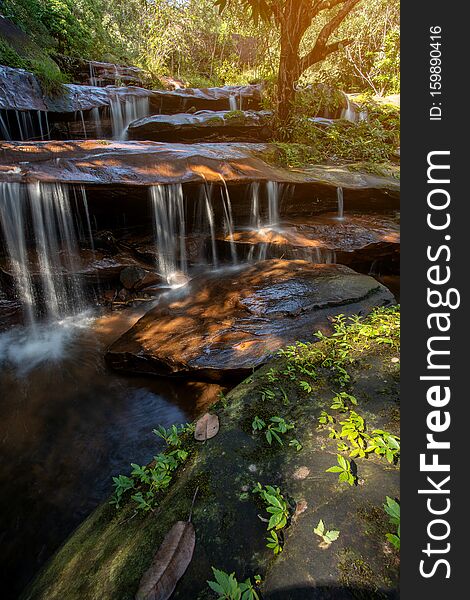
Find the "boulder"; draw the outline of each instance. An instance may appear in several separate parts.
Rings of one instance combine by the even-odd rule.
[[[26,110],[43,111],[47,109],[39,82],[33,74],[22,69],[12,68],[0,65],[0,109],[11,110]]]
[[[154,115],[134,121],[128,127],[127,133],[129,139],[149,140],[170,142],[201,141],[258,141],[268,139],[272,132],[270,125],[271,112],[267,111],[199,111],[193,114]]]
[[[343,265],[317,265],[301,261],[269,260],[208,276],[196,277],[184,288],[169,294],[164,298],[108,349],[106,358],[109,365],[117,370],[164,375],[188,375],[211,379],[239,376],[263,364],[282,346],[310,336],[319,329],[327,331],[330,317],[336,314],[367,313],[373,306],[393,304],[393,297],[386,288],[369,276],[361,275]]]

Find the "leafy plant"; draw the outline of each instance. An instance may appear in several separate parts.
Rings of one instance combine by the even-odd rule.
[[[334,417],[323,410],[318,418],[318,420],[321,425],[326,425],[335,423],[334,422]]]
[[[255,416],[252,422],[252,426],[253,432],[254,434],[256,431],[260,431],[266,427],[266,423],[260,418],[261,417]]]
[[[218,594],[218,600],[259,600],[259,596],[249,578],[244,581],[239,583],[235,577],[235,573],[230,574],[212,567],[212,570],[216,581],[206,581],[211,589]]]
[[[399,503],[395,500],[387,496],[386,498],[386,502],[383,506],[386,513],[389,517],[390,524],[395,525],[397,529],[396,528],[396,533],[387,533],[386,537],[393,545],[397,550],[400,550],[400,507]]]
[[[260,495],[266,506],[266,511],[271,514],[268,524],[268,530],[274,529],[279,530],[286,526],[289,515],[289,508],[287,502],[281,493],[279,488],[268,485],[264,487],[258,482],[252,492]]]
[[[289,445],[291,447],[293,447],[298,451],[302,450],[302,445],[297,439],[293,438],[294,439],[290,440]]]
[[[135,484],[134,479],[123,475],[118,476],[113,478],[114,493],[110,503],[115,505],[118,509],[120,506],[120,504],[125,493],[131,489],[133,489]]]
[[[347,482],[351,486],[355,485],[356,479],[355,475],[351,472],[351,464],[349,460],[345,458],[341,455],[337,455],[337,460],[338,464],[327,469],[326,472],[338,473],[338,480],[341,482]]]
[[[320,519],[318,525],[314,529],[314,533],[319,536],[326,545],[330,545],[332,542],[337,540],[340,534],[340,530],[327,530],[322,519]]]
[[[391,465],[398,460],[400,453],[400,438],[385,431],[377,429],[372,432],[372,436],[369,440],[368,445],[365,451],[367,454],[372,452],[380,456],[384,456]]]
[[[272,549],[274,554],[276,555],[282,552],[283,547],[280,539],[278,535],[275,530],[271,530],[270,535],[266,538],[267,542],[266,547]]]
[[[177,425],[173,424],[168,430],[164,426],[160,425],[155,429],[153,431],[154,434],[164,440],[168,446],[172,446],[179,447],[181,444],[181,434],[185,432],[190,426],[182,424],[183,425]]]
[[[309,394],[312,393],[313,389],[312,385],[307,381],[303,380],[299,382],[299,384],[300,388],[305,392]]]
[[[281,445],[283,445],[280,435],[284,434],[289,430],[293,429],[294,425],[288,422],[283,418],[278,416],[274,416],[269,419],[269,425],[259,417],[256,415],[252,422],[253,433],[266,429],[265,434],[266,439],[271,446],[273,440],[275,440]]]
[[[331,405],[330,408],[334,410],[338,410],[340,412],[346,412],[351,409],[349,405],[353,406],[357,406],[358,403],[355,397],[345,392],[338,392],[335,396]]]

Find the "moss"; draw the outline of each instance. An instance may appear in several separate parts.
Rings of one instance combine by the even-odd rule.
[[[230,120],[243,120],[245,119],[245,115],[243,111],[239,110],[231,110],[233,111],[228,111],[224,116],[225,121]]]
[[[358,600],[386,599],[385,595],[379,592],[377,584],[377,577],[370,565],[364,559],[359,553],[350,548],[345,548],[339,555],[338,568],[340,572],[340,580],[342,584],[351,591],[354,597]]]

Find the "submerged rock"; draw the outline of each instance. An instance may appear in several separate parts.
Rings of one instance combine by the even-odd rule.
[[[330,317],[337,314],[367,313],[374,306],[394,303],[392,295],[386,288],[369,276],[361,275],[343,265],[317,265],[301,261],[268,260],[236,270],[228,269],[226,273],[195,277],[186,288],[169,295],[151,310],[109,348],[106,357],[109,365],[118,370],[165,375],[193,375],[215,379],[242,374],[266,362],[272,354],[282,346],[311,336],[317,329],[328,330]]]
[[[269,120],[272,114],[268,111],[199,111],[193,114],[154,115],[140,119],[131,123],[127,131],[129,139],[135,139],[161,141],[175,141],[179,142],[186,141],[204,140],[225,141],[256,141],[268,139],[272,132]]]

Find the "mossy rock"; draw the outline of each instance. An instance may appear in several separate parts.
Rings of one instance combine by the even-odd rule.
[[[377,310],[363,322],[354,322],[349,330],[339,323],[342,335],[292,349],[255,373],[234,389],[211,410],[219,416],[221,427],[218,435],[205,443],[187,442],[191,458],[180,468],[155,514],[136,514],[131,499],[118,511],[108,503],[100,506],[75,532],[50,561],[23,595],[23,599],[72,600],[131,600],[134,596],[141,578],[166,533],[177,520],[187,519],[195,489],[199,488],[192,519],[196,532],[196,547],[192,562],[177,586],[172,598],[190,600],[214,597],[205,582],[212,577],[211,566],[236,574],[239,581],[261,573],[263,598],[286,600],[320,598],[338,599],[398,597],[398,557],[384,536],[389,531],[388,518],[381,508],[386,496],[397,497],[399,493],[399,468],[376,456],[356,460],[358,484],[353,486],[339,482],[336,474],[324,472],[336,462],[337,442],[329,437],[329,430],[318,426],[318,415],[329,407],[336,392],[345,389],[359,400],[355,410],[364,417],[368,431],[386,427],[397,435],[399,313],[397,308]],[[251,490],[257,481],[278,486],[286,497],[297,503],[297,510],[286,529],[283,552],[276,558],[265,545],[266,523],[259,518],[260,506]],[[283,435],[283,445],[268,444],[263,433],[252,434],[251,423],[256,414],[265,420],[276,414],[295,424],[295,429]],[[328,527],[340,530],[339,539],[325,548],[313,531],[320,518]],[[334,359],[337,340],[347,342],[349,349],[341,360]],[[292,436],[303,444],[300,452],[288,445]],[[311,389],[306,393],[299,381],[308,381]]]

